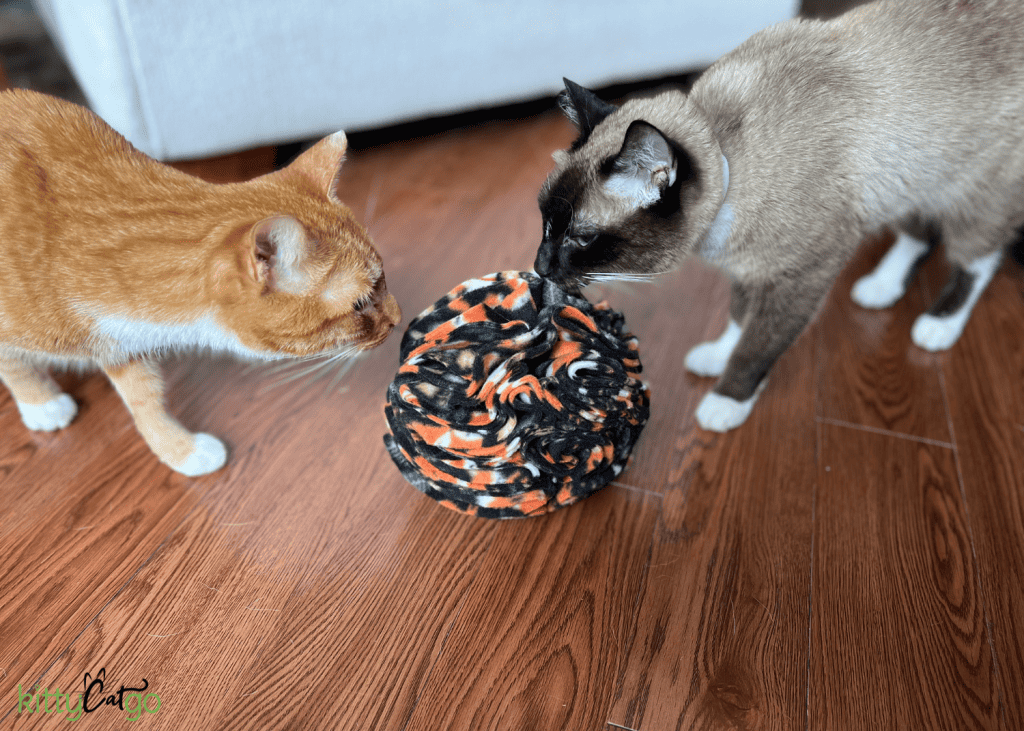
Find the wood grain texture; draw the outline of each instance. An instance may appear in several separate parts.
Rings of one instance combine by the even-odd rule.
[[[562,511],[544,519],[509,522],[499,527],[435,667],[407,730],[425,731],[434,729],[585,730],[604,727],[617,667],[623,661],[623,638],[631,622],[660,500],[654,496],[612,487],[585,501],[582,509]]]
[[[952,449],[830,424],[822,424],[815,520],[809,712],[810,729],[993,729],[999,727],[995,664],[986,627],[984,601],[980,595],[978,570]]]
[[[688,439],[676,438],[675,445],[687,445],[674,466],[660,479],[665,482],[664,503],[635,624],[626,640],[630,650],[621,669],[610,720],[629,729],[785,729],[802,727],[806,716],[808,607],[815,456],[815,333],[813,327],[779,360],[766,390],[742,430],[716,436],[691,425]],[[752,443],[773,443],[773,449],[751,454]],[[689,413],[675,415],[680,422],[690,422]]]
[[[920,280],[916,279],[905,296],[892,307],[884,310],[868,310],[855,304],[850,295],[854,281],[871,271],[894,240],[888,234],[878,240],[868,242],[838,278],[820,318],[822,344],[820,418],[927,439],[949,445],[951,440],[942,389],[935,356],[916,347],[910,337],[913,322],[930,304]]]
[[[274,169],[276,147],[262,147],[243,151],[238,153],[200,160],[173,163],[173,167],[215,183],[226,183],[242,181],[270,172]]]
[[[951,420],[981,579],[999,677],[1001,728],[1010,729],[1024,728],[1024,460],[1024,342],[1024,270],[1008,263],[980,300],[958,344],[941,360],[949,397]]]
[[[32,684],[125,585],[197,502],[190,483],[146,458],[146,447],[137,436],[119,399],[101,379],[89,379],[79,388],[70,389],[81,403],[75,429],[52,434],[33,434],[26,431],[6,393],[0,416],[10,446],[3,479],[3,511],[0,520],[0,550],[4,568],[0,575],[0,664],[6,673],[0,679],[0,696],[10,698],[18,683]]]

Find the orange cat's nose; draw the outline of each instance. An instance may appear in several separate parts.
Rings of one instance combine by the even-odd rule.
[[[397,325],[401,320],[402,315],[401,310],[394,296],[387,294],[383,303],[382,312],[392,326]]]

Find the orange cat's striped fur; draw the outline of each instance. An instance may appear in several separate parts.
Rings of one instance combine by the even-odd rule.
[[[152,357],[168,350],[207,347],[253,359],[328,355],[378,346],[400,320],[399,306],[386,289],[382,261],[362,226],[337,198],[336,185],[347,142],[341,131],[322,140],[284,169],[242,184],[210,184],[146,157],[87,109],[34,92],[0,92],[0,377],[9,388],[29,429],[61,429],[73,419],[77,406],[44,371],[47,364],[99,366],[106,372],[132,413],[139,431],[159,458],[177,471],[196,476],[220,468],[227,458],[223,444],[211,435],[190,433],[163,409],[163,381]]]

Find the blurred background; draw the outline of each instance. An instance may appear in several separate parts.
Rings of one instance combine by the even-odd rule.
[[[797,13],[824,18],[849,8],[857,0],[716,0],[712,2],[644,0],[632,3],[526,0],[511,2],[384,0],[367,4],[312,2],[281,3],[276,0],[142,2],[138,0],[0,0],[0,60],[11,86],[35,89],[88,105],[141,150],[161,160],[195,159],[268,145],[286,145],[316,138],[336,130],[375,132],[362,140],[414,136],[439,126],[467,124],[480,116],[519,116],[551,107],[563,75],[614,98],[638,89],[687,79],[758,30]]]

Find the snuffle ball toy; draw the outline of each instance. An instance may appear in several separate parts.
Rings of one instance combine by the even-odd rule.
[[[385,446],[408,482],[449,508],[482,517],[507,518],[540,515],[571,504],[604,487],[620,474],[649,416],[649,389],[638,379],[642,370],[636,338],[625,332],[624,317],[603,304],[594,306],[530,272],[500,272],[462,283],[412,321],[401,342],[401,366],[387,393]]]

